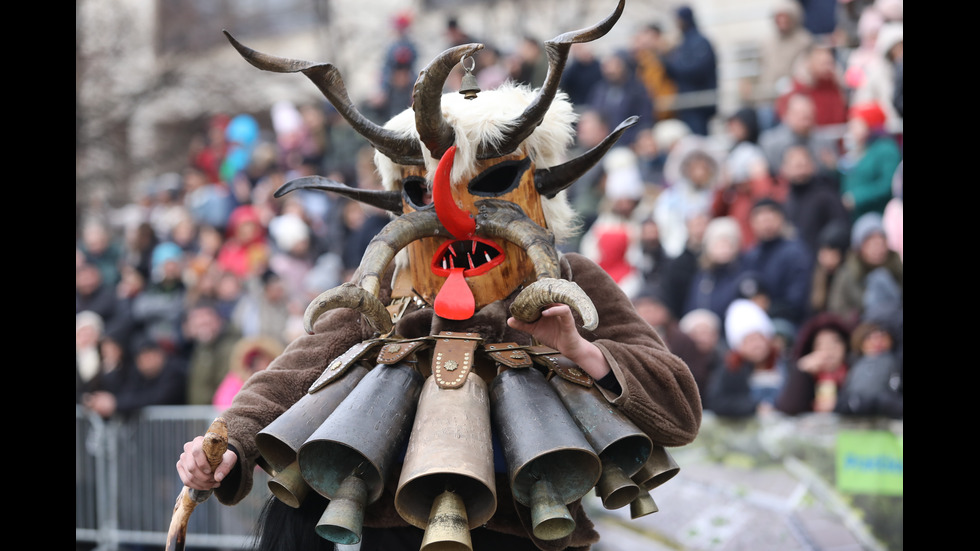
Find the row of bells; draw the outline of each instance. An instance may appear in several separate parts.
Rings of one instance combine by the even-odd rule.
[[[480,376],[469,376],[460,388],[441,388],[431,376],[426,379],[410,362],[371,368],[356,363],[341,379],[306,395],[257,435],[257,445],[271,477],[268,487],[285,504],[298,508],[311,489],[330,500],[315,529],[321,537],[338,544],[355,544],[360,541],[365,509],[381,497],[387,477],[405,452],[393,504],[407,523],[425,530],[421,551],[473,551],[469,531],[488,522],[497,507],[492,430],[496,430],[506,461],[513,498],[530,509],[533,534],[543,540],[561,539],[572,532],[576,526],[567,506],[594,489],[607,510],[629,506],[634,519],[658,511],[649,491],[675,476],[680,469],[671,456],[605,400],[596,388],[573,383],[558,376],[548,378],[535,368],[502,370],[488,385]]]

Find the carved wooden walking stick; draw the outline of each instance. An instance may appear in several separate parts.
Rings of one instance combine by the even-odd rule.
[[[166,544],[166,551],[182,551],[185,546],[187,529],[189,518],[195,507],[209,498],[213,491],[192,489],[185,486],[179,495],[175,504]],[[218,417],[210,426],[204,438],[203,449],[213,472],[221,462],[228,445],[228,436],[227,425],[222,418]]]

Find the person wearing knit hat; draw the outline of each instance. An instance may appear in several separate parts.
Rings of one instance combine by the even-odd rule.
[[[847,151],[841,160],[841,185],[842,201],[851,214],[853,221],[868,212],[883,213],[885,207],[892,196],[892,179],[904,156],[896,139],[886,128],[886,116],[879,103],[855,103],[851,109],[844,142]]]
[[[903,287],[903,263],[898,253],[889,249],[880,214],[868,212],[854,223],[851,233],[851,250],[832,283],[827,305],[828,310],[836,313],[852,323],[856,323],[864,313],[870,274],[877,273],[872,279],[883,278],[889,280],[888,288],[896,289],[899,296]],[[893,296],[895,292],[890,291],[887,296]]]
[[[880,235],[884,237],[885,233],[881,215],[877,213],[867,213],[856,220],[851,229],[851,240],[850,245],[852,249],[860,249],[867,239],[875,235]]]
[[[712,376],[708,389],[705,408],[722,417],[746,417],[771,410],[782,384],[782,373],[777,367],[779,351],[774,342],[775,327],[771,319],[759,305],[748,299],[737,299],[728,307],[724,319],[724,330],[729,352],[725,360],[725,368]]]
[[[755,333],[767,340],[772,338],[775,334],[775,327],[771,319],[760,305],[749,299],[740,298],[732,302],[726,312],[724,323],[726,340],[730,350],[739,350],[747,346],[757,345],[759,343],[746,343],[746,339]]]
[[[172,277],[178,277],[183,268],[184,251],[175,243],[167,241],[159,244],[154,248],[151,257],[151,277],[154,282],[159,282]]]

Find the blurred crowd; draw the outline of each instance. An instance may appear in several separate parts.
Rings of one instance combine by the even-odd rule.
[[[678,7],[669,22],[650,22],[613,53],[598,57],[586,43],[573,46],[561,85],[579,114],[574,150],[589,150],[633,114],[640,118],[596,166],[566,191],[582,219],[579,237],[559,247],[591,257],[614,278],[671,349],[688,363],[701,389],[703,408],[727,417],[822,412],[901,419],[903,414],[903,54],[902,0],[778,0],[772,10],[773,37],[760,45],[759,72],[741,83],[739,107],[729,113],[718,112],[718,52],[691,7]],[[371,148],[327,102],[303,105],[281,102],[270,107],[270,128],[248,114],[216,114],[189,145],[186,167],[144,183],[131,203],[120,207],[92,206],[79,213],[76,226],[76,402],[104,417],[127,415],[149,405],[196,404],[225,407],[250,374],[265,368],[303,329],[303,311],[318,294],[349,279],[368,243],[391,218],[383,211],[318,190],[300,190],[275,198],[275,190],[292,179],[316,174],[358,188],[379,189]],[[393,35],[374,95],[358,107],[379,123],[408,107],[419,66],[410,13],[401,13],[391,21]],[[542,41],[529,35],[516,45],[487,44],[471,71],[483,90],[509,80],[540,87],[548,68]],[[479,42],[452,17],[446,21],[445,45]],[[461,70],[446,90],[458,89]]]

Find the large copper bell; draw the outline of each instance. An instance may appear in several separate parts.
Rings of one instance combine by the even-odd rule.
[[[381,496],[390,468],[407,441],[414,417],[424,377],[410,364],[401,363],[393,366],[379,365],[373,368],[299,449],[298,460],[302,475],[311,488],[330,501],[315,530],[320,536],[335,543],[351,545],[360,542],[365,508]]]
[[[641,469],[649,457],[653,444],[649,437],[602,396],[594,386],[588,387],[568,381],[560,376],[553,376],[550,380],[562,401],[593,448],[598,454],[602,463],[602,474],[595,489],[606,509],[616,509],[626,506],[640,494],[640,487],[629,477]]]
[[[268,483],[269,488],[276,497],[288,505],[295,508],[299,507],[310,489],[301,475],[297,458],[299,449],[312,434],[350,393],[369,370],[364,366],[359,364],[352,367],[338,380],[312,393],[308,393],[256,435],[256,443],[261,455],[275,473]]]
[[[470,375],[460,388],[440,388],[434,377],[429,377],[422,390],[395,497],[395,507],[405,521],[426,531],[420,551],[472,551],[469,529],[486,524],[496,510],[496,496],[489,398],[486,384],[480,377]]]
[[[535,536],[543,540],[553,540],[568,536],[576,526],[566,505],[581,498],[594,487],[601,473],[601,461],[543,374],[532,368],[506,370],[495,377],[491,385],[491,407],[493,422],[503,449],[509,472],[511,489],[517,501],[531,509],[532,530]]]

